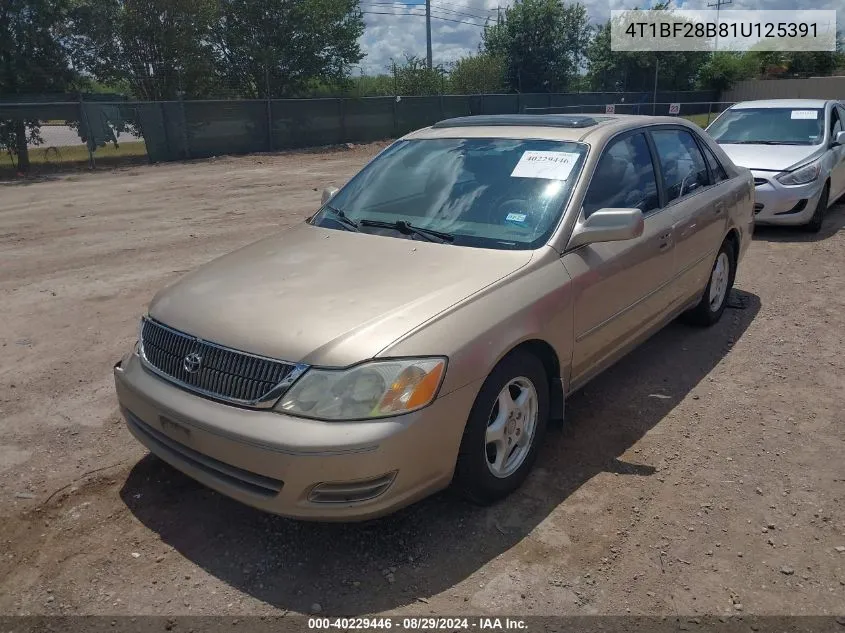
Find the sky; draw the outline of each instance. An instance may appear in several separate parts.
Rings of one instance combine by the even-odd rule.
[[[367,55],[353,70],[353,74],[384,74],[391,58],[402,61],[405,54],[426,58],[424,0],[410,0],[406,3],[387,0],[361,0],[361,7],[365,14],[366,30],[361,39],[362,49]],[[432,31],[433,63],[446,63],[477,52],[483,25],[487,17],[495,19],[496,9],[511,4],[512,0],[432,0]],[[652,6],[650,0],[582,0],[593,23],[602,23],[609,17],[611,9],[621,9]],[[734,0],[726,9],[795,9],[796,0]],[[815,0],[803,7],[809,9],[839,9],[837,22],[840,29],[845,25],[845,11],[842,0]],[[677,8],[702,9],[715,0],[674,0],[671,5]]]

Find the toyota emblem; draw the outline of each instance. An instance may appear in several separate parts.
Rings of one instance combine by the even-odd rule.
[[[199,370],[202,364],[202,356],[196,352],[192,352],[186,356],[183,361],[183,367],[187,373],[192,374]]]

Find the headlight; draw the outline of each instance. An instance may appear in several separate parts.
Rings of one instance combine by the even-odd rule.
[[[446,358],[418,358],[368,362],[348,369],[338,370],[310,369],[293,385],[276,406],[278,411],[294,415],[325,420],[359,420],[400,415],[429,405],[436,395],[445,373]]]
[[[818,160],[809,164],[794,171],[788,172],[784,172],[776,176],[776,179],[783,184],[789,186],[806,184],[815,180],[819,176],[820,170],[820,161]]]

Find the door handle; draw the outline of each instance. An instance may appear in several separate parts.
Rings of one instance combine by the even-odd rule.
[[[714,207],[715,213],[716,215],[720,215],[724,212],[725,208],[725,203],[723,202],[717,202]]]
[[[659,243],[659,250],[664,251],[670,248],[672,244],[672,231],[668,231],[658,236]]]

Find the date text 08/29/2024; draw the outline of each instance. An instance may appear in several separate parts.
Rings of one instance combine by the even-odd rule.
[[[400,618],[382,617],[359,617],[345,618],[323,617],[310,617],[308,621],[308,628],[312,630],[389,630],[393,629],[410,631],[423,630],[442,630],[446,631],[469,630],[502,631],[509,630],[514,631],[527,630],[527,624],[525,620],[520,618],[496,617],[404,617]]]

